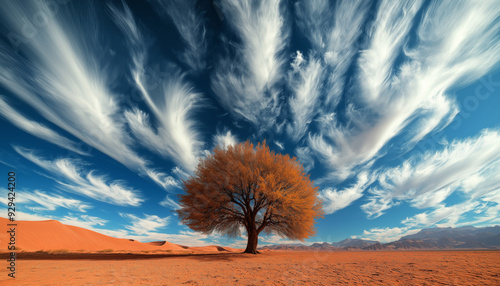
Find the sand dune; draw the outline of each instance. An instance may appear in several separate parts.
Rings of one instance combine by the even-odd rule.
[[[225,248],[220,246],[210,245],[211,246],[197,247],[192,247],[188,248],[191,250],[200,251],[219,251],[228,252],[230,251]]]
[[[173,250],[182,250],[186,249],[185,247],[172,243],[165,241],[157,241],[155,242],[143,243],[149,246],[153,246],[154,247],[153,249]]]
[[[153,241],[155,242],[150,242],[147,244],[158,246],[162,246],[166,244],[166,241]]]
[[[164,241],[160,241],[144,243],[131,239],[110,237],[90,230],[74,226],[67,225],[55,220],[50,220],[46,221],[16,221],[17,225],[16,230],[16,247],[24,251],[47,251],[51,250],[86,251],[100,251],[104,250],[109,251],[141,251],[162,250],[215,252],[222,251],[235,251],[225,249],[219,246],[191,247],[187,247]],[[0,251],[7,251],[7,237],[6,232],[2,227],[2,232],[0,236]],[[0,222],[2,226],[6,227],[8,220],[4,218],[0,218]]]

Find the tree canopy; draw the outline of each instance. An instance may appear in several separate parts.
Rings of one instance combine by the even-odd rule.
[[[288,155],[277,154],[269,149],[265,142],[255,147],[249,141],[225,148],[217,148],[209,155],[201,159],[193,175],[184,182],[185,194],[179,196],[181,208],[177,210],[182,222],[194,230],[207,234],[216,231],[234,237],[240,235],[242,229],[246,230],[248,241],[245,253],[257,253],[258,236],[261,232],[277,234],[292,239],[302,240],[315,234],[314,220],[322,216],[321,202],[317,196],[317,189],[296,158],[292,158]]]

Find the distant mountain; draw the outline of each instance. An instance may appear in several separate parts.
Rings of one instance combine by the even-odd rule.
[[[360,248],[367,247],[374,244],[378,243],[378,241],[374,241],[358,239],[344,239],[344,240],[337,242],[332,242],[331,245],[335,247],[342,248]]]
[[[378,242],[374,244],[363,248],[363,250],[381,250],[385,249],[380,242]]]
[[[445,228],[433,228],[423,229],[416,234],[405,236],[397,241],[383,244],[377,241],[364,240],[360,239],[347,239],[337,242],[329,243],[325,242],[321,243],[315,243],[309,246],[301,244],[286,244],[265,246],[261,249],[284,250],[307,251],[312,251],[359,250],[405,250],[428,249],[500,249],[500,226],[478,228],[471,226],[463,226],[465,227],[453,228],[449,227]]]
[[[384,244],[365,247],[362,249],[369,250],[393,250],[416,249],[500,249],[500,226],[478,228],[471,226],[456,228],[434,228],[424,229],[415,234],[402,237],[400,240]]]
[[[447,237],[455,239],[468,239],[473,238],[478,239],[491,236],[493,235],[500,234],[500,226],[478,228],[471,226],[463,226],[465,227],[453,228],[449,227],[445,228],[434,228],[424,229],[419,232],[415,234],[402,237],[401,239],[412,239],[416,240],[429,239],[437,239]]]
[[[345,250],[349,248],[356,248],[361,249],[362,247],[369,246],[373,244],[378,243],[377,241],[372,241],[357,239],[345,239],[345,240],[338,242],[329,243],[325,242],[321,243],[315,243],[309,246],[301,244],[284,244],[265,246],[261,247],[261,249],[284,250],[307,251],[326,251]]]
[[[315,243],[310,246],[310,248],[313,248],[317,250],[338,250],[338,248],[333,246],[331,246],[333,245],[326,242],[322,242],[324,243]]]
[[[374,245],[363,248],[365,250],[402,250],[423,249],[434,249],[439,248],[438,246],[433,243],[429,243],[428,241],[416,240],[412,240],[408,239],[406,240],[399,240],[394,242],[378,245]]]

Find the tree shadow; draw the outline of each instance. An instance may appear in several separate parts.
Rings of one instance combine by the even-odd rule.
[[[256,257],[256,255],[239,252],[230,252],[210,253],[171,253],[173,254],[157,253],[146,254],[140,253],[78,253],[74,252],[68,253],[53,253],[40,251],[38,252],[21,252],[16,254],[16,259],[23,260],[140,260],[163,259],[169,259],[182,258],[195,259],[201,261],[231,261],[234,259],[242,259]],[[8,259],[10,254],[8,253],[0,253],[0,259]]]
[[[225,252],[225,253],[203,254],[194,254],[191,256],[189,256],[189,259],[192,259],[200,261],[225,261],[230,262],[236,259],[249,259],[253,258],[258,257],[258,255],[245,253],[241,252]]]

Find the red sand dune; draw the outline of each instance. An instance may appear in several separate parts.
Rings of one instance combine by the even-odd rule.
[[[144,243],[135,240],[110,237],[90,230],[74,226],[67,225],[55,220],[49,220],[47,221],[16,221],[16,247],[24,251],[57,250],[80,251],[78,250],[90,251],[111,250],[118,251],[122,250],[127,251],[175,250],[182,251],[233,251],[216,246],[194,247],[186,247],[164,241],[160,241]],[[0,223],[3,227],[0,236],[0,251],[7,251],[7,232],[3,229],[7,227],[8,220],[4,218],[0,218]],[[234,251],[242,251],[240,249]]]
[[[230,251],[223,247],[212,245],[209,246],[201,247],[190,247],[189,249],[197,251],[224,251],[226,252]]]
[[[156,250],[157,247],[158,248],[166,250],[181,250],[186,249],[186,247],[168,242],[166,241],[156,241],[154,242],[144,243],[150,246],[154,246]]]

